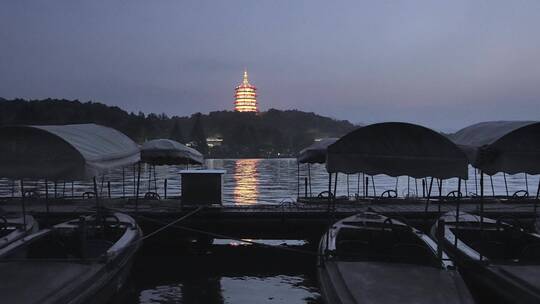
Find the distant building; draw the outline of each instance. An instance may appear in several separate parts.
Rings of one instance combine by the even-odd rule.
[[[244,70],[243,80],[241,84],[235,88],[235,97],[234,110],[238,112],[258,112],[257,96],[256,92],[257,88],[249,83],[247,70]]]
[[[223,139],[222,138],[214,137],[210,137],[206,139],[208,147],[211,148],[221,146]]]

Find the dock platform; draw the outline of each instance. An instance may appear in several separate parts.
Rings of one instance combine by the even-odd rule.
[[[305,201],[291,201],[280,204],[252,204],[206,205],[162,234],[163,238],[171,240],[178,238],[195,237],[199,235],[198,230],[235,238],[250,239],[297,239],[316,240],[330,224],[340,219],[363,211],[372,210],[406,222],[422,230],[429,229],[440,215],[448,211],[456,210],[458,200],[431,200],[426,211],[426,200],[384,199],[363,199],[358,201],[336,201],[329,209],[329,203],[323,200]],[[151,232],[186,215],[200,207],[193,205],[184,205],[179,199],[149,200],[119,199],[100,199],[100,205],[109,209],[130,214],[136,219],[145,233]],[[94,212],[96,204],[94,199],[64,199],[48,199],[49,212],[46,211],[46,204],[43,199],[25,200],[26,211],[41,222],[46,221],[53,224]],[[531,228],[536,219],[535,209],[535,200],[505,200],[484,198],[484,215],[493,219],[503,218],[509,221],[513,221],[526,228]],[[5,212],[20,212],[22,208],[21,199],[0,199],[0,208]],[[461,211],[479,214],[480,209],[479,200],[467,198],[459,201]]]

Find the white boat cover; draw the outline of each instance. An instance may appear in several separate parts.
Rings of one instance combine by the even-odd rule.
[[[311,145],[307,147],[300,151],[297,157],[298,162],[303,163],[311,163],[309,164],[317,163],[321,163],[321,164],[326,162],[327,150],[328,146],[336,142],[339,138],[326,138],[316,141]]]
[[[205,161],[203,155],[198,151],[192,148],[186,146],[176,141],[168,139],[154,139],[144,143],[141,148],[141,157],[143,161],[151,164],[160,165],[194,164],[201,164]]]
[[[66,180],[85,179],[103,174],[114,168],[126,166],[140,161],[140,151],[138,145],[121,132],[111,128],[94,124],[75,124],[73,125],[24,126],[7,126],[0,129],[0,176],[10,178],[42,178]]]
[[[459,177],[467,180],[468,161],[464,152],[446,137],[430,129],[414,124],[395,122],[388,122],[369,125],[355,130],[346,135],[328,147],[327,163],[326,164],[328,172],[339,172],[348,174],[359,173],[365,173],[370,175],[385,174],[391,176],[400,176],[405,175],[417,178],[428,177],[446,178]]]
[[[521,173],[540,174],[540,122],[530,121],[492,121],[475,124],[465,128],[451,135],[450,139],[460,146],[467,154],[471,164],[485,173],[491,175],[501,172],[512,174]]]

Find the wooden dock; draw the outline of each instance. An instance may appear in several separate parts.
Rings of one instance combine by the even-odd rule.
[[[337,220],[369,209],[405,221],[414,226],[424,230],[428,229],[442,213],[456,209],[458,200],[432,200],[425,212],[426,200],[386,199],[364,199],[356,202],[336,201],[330,209],[328,202],[323,200],[306,202],[296,201],[286,202],[279,205],[262,204],[242,205],[208,205],[162,233],[160,237],[172,242],[177,238],[195,237],[199,236],[198,230],[235,238],[250,239],[299,239],[316,240],[329,225]],[[188,214],[199,207],[191,205],[183,205],[179,199],[149,200],[129,198],[131,199],[102,199],[100,202],[103,207],[129,214],[136,218],[145,233],[148,233]],[[94,199],[49,199],[49,214],[46,210],[46,204],[43,199],[33,200],[26,199],[25,204],[26,211],[42,222],[56,223],[94,212],[96,203]],[[516,222],[529,229],[535,221],[535,200],[504,200],[489,198],[484,200],[484,213],[487,218],[503,218]],[[21,212],[21,199],[5,199],[0,201],[0,208],[6,212]],[[479,200],[468,199],[460,200],[460,211],[479,213]]]

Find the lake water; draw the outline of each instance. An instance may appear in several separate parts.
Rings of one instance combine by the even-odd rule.
[[[272,249],[263,249],[227,240],[217,240],[208,253],[193,252],[188,243],[185,247],[175,245],[171,248],[154,247],[150,244],[145,244],[136,259],[130,281],[117,303],[186,303],[320,303],[315,274],[315,258],[301,254],[284,252]],[[300,165],[300,186],[298,187],[298,166],[295,159],[256,159],[222,160],[206,160],[205,167],[213,169],[225,169],[224,182],[224,204],[277,204],[295,199],[299,193],[304,194],[304,179],[309,173],[306,165]],[[180,194],[180,181],[179,172],[185,167],[163,166],[149,172],[149,167],[142,167],[140,195],[150,190],[163,195],[165,177],[168,182],[167,193],[172,197]],[[505,195],[507,187],[510,194],[518,190],[528,189],[531,195],[536,195],[539,177],[521,174],[506,176],[506,188],[503,174],[498,174],[493,177],[493,188],[489,176],[485,180],[485,195]],[[399,196],[422,196],[422,181],[403,177],[397,178],[380,175],[370,178],[369,195],[378,194],[390,189],[397,189]],[[132,168],[114,171],[98,181],[99,192],[104,196],[108,195],[107,181],[111,183],[110,192],[113,197],[132,196],[135,190],[136,171]],[[353,196],[364,191],[358,175],[339,175],[337,194]],[[324,165],[312,165],[310,169],[311,181],[311,195],[316,195],[328,188],[328,177]],[[57,196],[80,196],[84,192],[93,190],[93,184],[89,181],[70,183],[56,183]],[[20,195],[19,183],[3,180],[0,184],[0,194],[4,196]],[[474,169],[469,169],[469,180],[462,185],[462,192],[476,192]],[[25,181],[25,190],[44,191],[44,181]],[[442,181],[442,195],[457,189],[457,179]],[[54,193],[54,184],[49,182],[49,193]],[[271,244],[281,244],[280,240],[264,241]],[[438,195],[438,188],[434,185],[433,195]],[[305,250],[315,250],[312,246]]]

